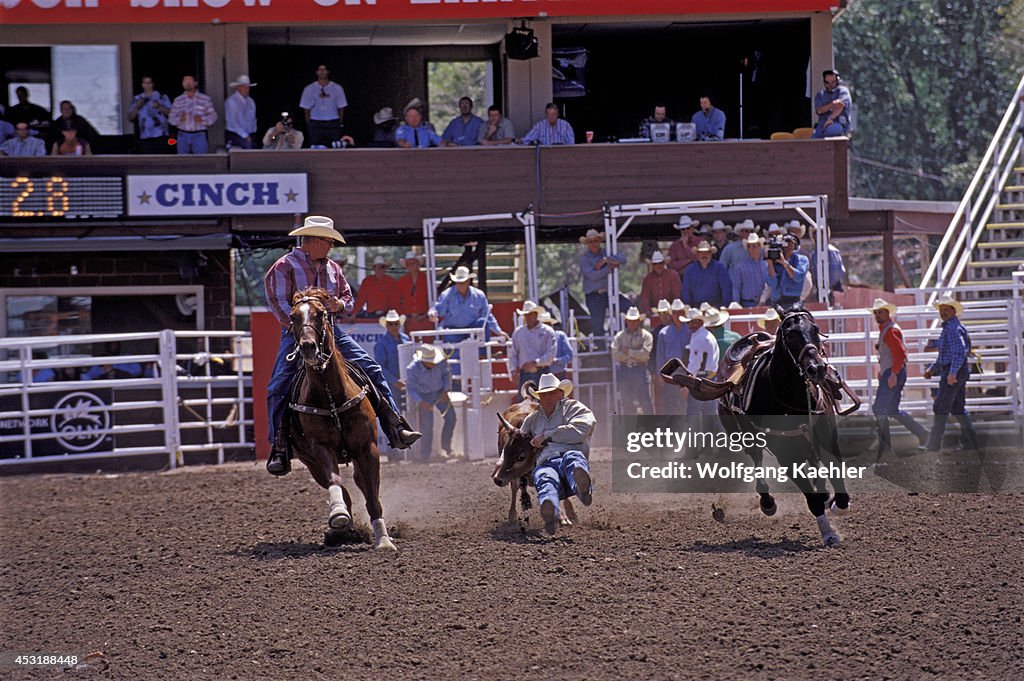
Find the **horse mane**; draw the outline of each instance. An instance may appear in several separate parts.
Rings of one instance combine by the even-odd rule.
[[[307,298],[312,298],[321,302],[321,304],[331,297],[330,293],[324,289],[319,287],[307,287],[293,294],[291,302],[294,307],[300,300]]]

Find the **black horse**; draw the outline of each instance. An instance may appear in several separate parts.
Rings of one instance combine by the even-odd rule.
[[[841,458],[835,417],[845,386],[829,365],[823,353],[820,332],[811,313],[799,307],[785,311],[773,345],[750,363],[738,394],[731,391],[720,399],[719,415],[727,431],[763,435],[763,440],[779,462],[790,472],[815,468],[838,466]],[[838,545],[840,540],[826,516],[826,508],[837,514],[848,510],[850,500],[841,476],[828,476],[835,494],[830,504],[825,478],[791,475],[794,482],[805,495],[808,507],[816,519],[825,546]],[[778,509],[765,478],[757,478],[761,512],[771,517]],[[759,446],[744,448],[756,467],[763,466],[763,449]],[[766,341],[771,338],[765,334],[753,334],[731,346],[730,351],[745,340]]]

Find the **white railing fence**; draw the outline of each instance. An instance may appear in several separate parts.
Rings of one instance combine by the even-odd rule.
[[[180,466],[189,452],[214,451],[221,463],[227,450],[252,448],[251,348],[250,335],[242,332],[190,331],[165,330],[157,332],[0,339],[0,466],[10,466],[32,461],[109,458],[161,454],[168,456],[168,467]],[[126,355],[116,351],[103,356],[91,350],[98,347],[110,349],[113,344],[139,349]],[[57,356],[47,358],[47,351],[58,348]]]

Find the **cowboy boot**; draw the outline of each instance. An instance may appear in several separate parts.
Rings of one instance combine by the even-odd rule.
[[[933,427],[930,433],[928,442],[924,445],[919,446],[918,449],[922,451],[933,452],[941,450],[942,441],[948,418],[946,414],[936,414]]]
[[[395,449],[408,449],[422,437],[422,433],[412,430],[411,426],[401,414],[393,410],[386,400],[380,400],[378,414],[382,427],[391,447]]]
[[[268,473],[277,476],[282,476],[287,474],[291,471],[291,467],[290,463],[291,455],[290,447],[287,436],[283,429],[278,432],[267,460],[266,467]]]

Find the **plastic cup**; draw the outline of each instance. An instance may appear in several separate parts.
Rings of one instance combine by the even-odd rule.
[[[586,143],[592,143],[593,141],[594,136],[594,132],[592,131],[586,131],[585,133],[586,139]]]

